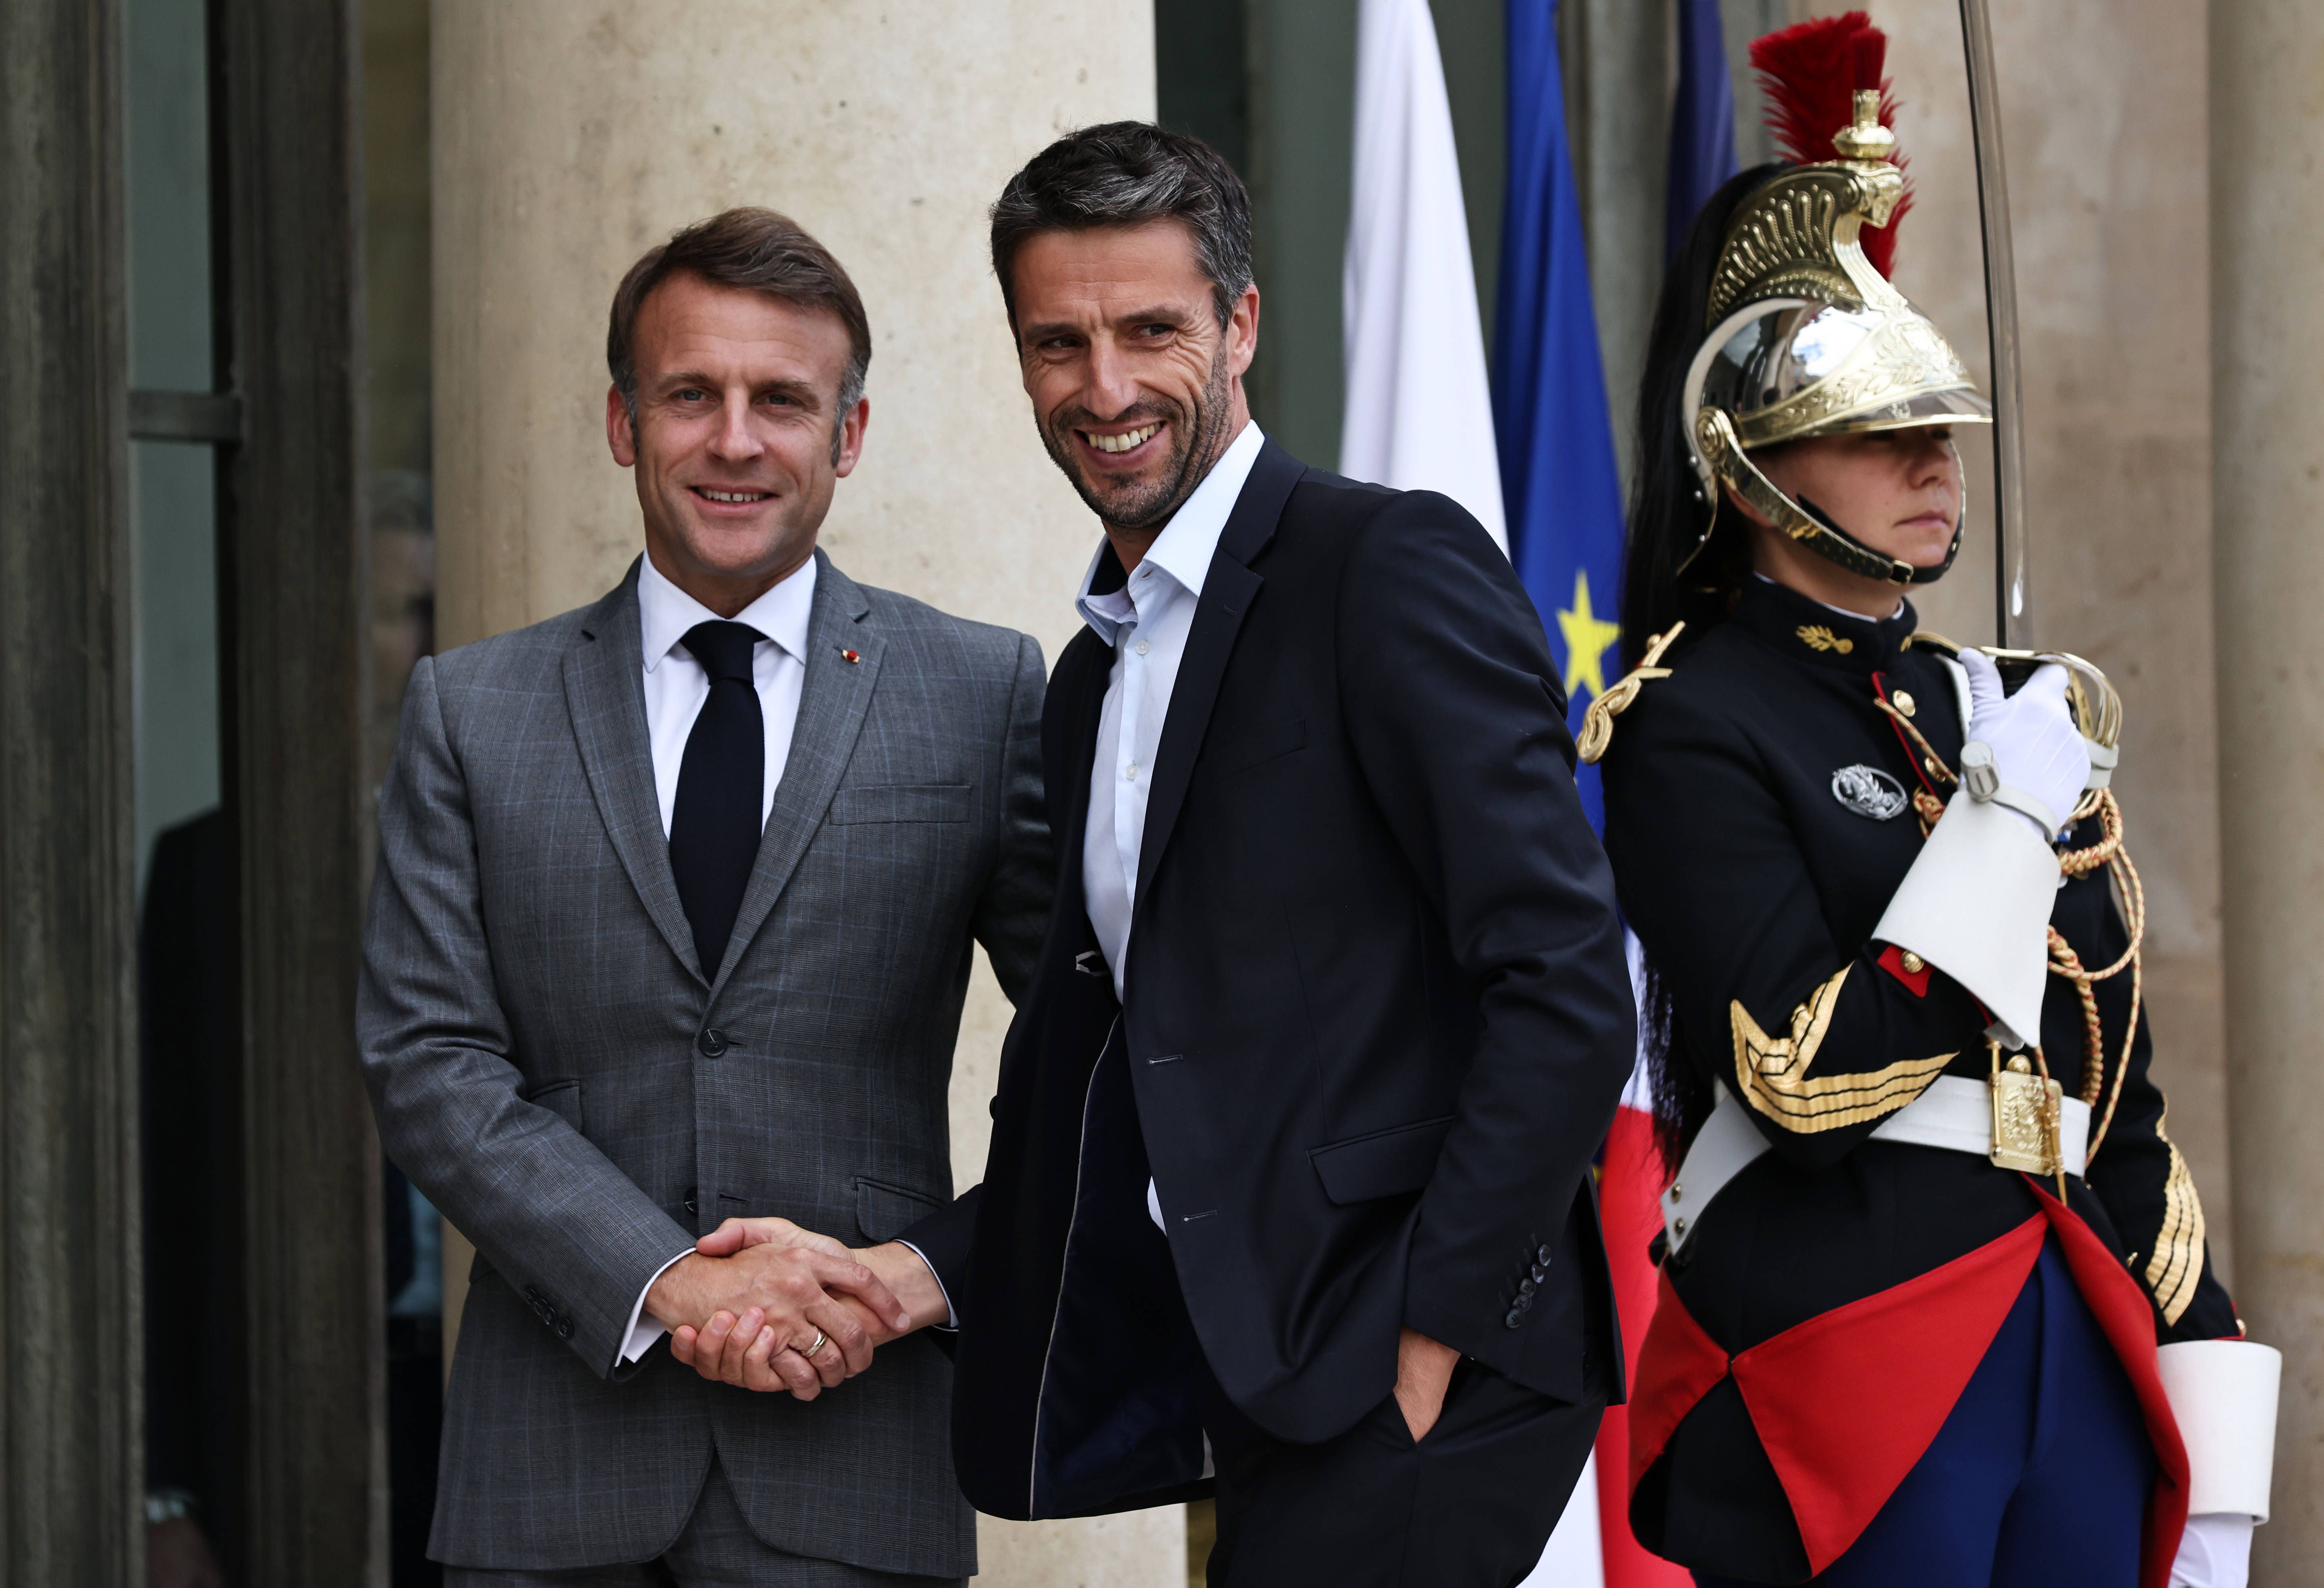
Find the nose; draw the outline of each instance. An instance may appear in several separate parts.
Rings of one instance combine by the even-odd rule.
[[[737,390],[726,392],[721,411],[721,423],[708,448],[713,456],[724,462],[745,462],[755,458],[764,450],[751,421],[751,406],[748,392]]]
[[[1098,338],[1092,346],[1085,387],[1082,394],[1082,404],[1102,423],[1120,415],[1139,402],[1142,392],[1131,369],[1131,359],[1109,338]]]
[[[1911,454],[1911,473],[1914,484],[1919,485],[1957,486],[1960,472],[1960,456],[1950,437],[1940,437],[1923,432],[1915,437]]]

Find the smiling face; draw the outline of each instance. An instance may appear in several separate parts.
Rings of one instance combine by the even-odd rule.
[[[637,380],[635,427],[617,387],[607,392],[606,433],[615,461],[634,470],[649,553],[659,571],[722,616],[732,616],[811,557],[837,480],[852,472],[860,454],[869,402],[859,399],[844,415],[836,409],[850,352],[848,331],[835,312],[799,307],[747,289],[719,287],[681,272],[655,287],[638,315],[632,344]]]
[[[1042,438],[1052,457],[1114,536],[1126,565],[1133,565],[1247,422],[1250,414],[1241,380],[1255,352],[1259,294],[1247,286],[1224,328],[1219,322],[1213,287],[1199,264],[1193,234],[1179,221],[1163,220],[1134,226],[1039,233],[1018,248],[1011,265],[1021,374]]]
[[[1813,438],[1753,454],[1753,458],[1770,481],[1794,499],[1812,505],[1868,548],[1920,568],[1942,565],[1961,517],[1962,469],[1950,427],[1933,426],[1869,433]],[[1876,617],[1886,616],[1896,605],[1896,586],[1845,570],[1768,526],[1745,509],[1753,524],[1753,564],[1758,572],[1821,601]]]

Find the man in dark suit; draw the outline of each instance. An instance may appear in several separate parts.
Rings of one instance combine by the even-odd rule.
[[[975,941],[1012,994],[1027,983],[1049,906],[1051,865],[1035,754],[1044,670],[1034,642],[853,582],[815,545],[819,526],[862,443],[871,336],[862,302],[835,259],[784,217],[737,209],[687,229],[637,263],[614,297],[606,428],[615,460],[635,471],[647,554],[594,605],[419,662],[380,813],[381,859],[365,938],[359,1018],[364,1070],[386,1152],[478,1248],[448,1387],[432,1553],[460,1588],[748,1583],[779,1588],[935,1588],[974,1571],[974,1528],[940,1432],[951,1371],[932,1338],[897,1339],[908,1322],[874,1274],[825,1245],[778,1240],[723,1258],[693,1248],[725,1214],[762,1215],[879,1242],[952,1198],[946,1085]],[[736,1394],[673,1365],[659,1336],[724,1316],[788,1397]]]
[[[1576,799],[1562,689],[1538,618],[1501,551],[1446,498],[1362,486],[1305,466],[1250,424],[1241,382],[1258,341],[1246,196],[1230,168],[1200,143],[1135,123],[1068,135],[1013,178],[993,212],[993,257],[1044,443],[1105,526],[1044,712],[1044,777],[1061,875],[1042,960],[1003,1053],[988,1174],[980,1189],[908,1233],[957,1309],[954,1459],[978,1507],[1013,1518],[1097,1513],[1201,1493],[1214,1466],[1219,1522],[1213,1584],[1510,1584],[1534,1565],[1581,1468],[1619,1371],[1590,1168],[1632,1063],[1635,1020],[1609,872]],[[945,1310],[927,1279],[882,1265],[915,1317]],[[710,1371],[733,1372],[735,1352],[683,1348]]]

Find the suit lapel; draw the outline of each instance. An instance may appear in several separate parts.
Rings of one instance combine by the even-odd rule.
[[[752,875],[734,923],[723,970],[731,970],[773,907],[824,818],[860,734],[881,669],[884,642],[876,627],[863,623],[871,608],[861,589],[817,550],[818,570],[808,632],[804,685],[789,753],[761,841]],[[724,974],[714,973],[714,992]]]
[[[624,581],[590,613],[583,624],[585,642],[567,653],[563,665],[564,688],[583,765],[613,846],[652,920],[682,964],[705,980],[669,860],[667,837],[662,829],[644,706],[641,623],[637,594],[638,563],[633,563]]]
[[[1056,919],[1062,923],[1087,914],[1084,858],[1096,743],[1114,653],[1085,624],[1061,654],[1045,705],[1044,731],[1045,793],[1054,837],[1056,872]],[[1053,929],[1052,941],[1062,940]]]
[[[1265,444],[1231,513],[1208,570],[1174,688],[1158,748],[1139,855],[1137,900],[1141,909],[1149,894],[1149,884],[1175,828],[1231,651],[1244,619],[1264,580],[1249,567],[1272,537],[1287,498],[1305,466],[1271,439]]]

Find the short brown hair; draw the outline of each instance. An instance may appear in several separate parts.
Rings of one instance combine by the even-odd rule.
[[[714,285],[751,290],[800,308],[823,309],[836,315],[847,329],[852,351],[842,379],[835,423],[835,452],[838,444],[838,426],[862,394],[872,353],[871,333],[862,302],[848,273],[830,252],[789,217],[764,208],[743,207],[730,209],[678,231],[666,243],[649,251],[631,267],[615,291],[609,319],[607,357],[612,378],[635,426],[637,374],[633,353],[635,326],[645,301],[656,287],[676,273],[691,273]]]

